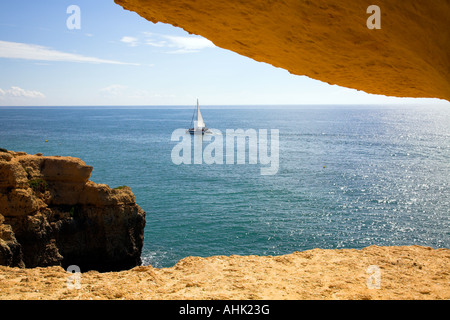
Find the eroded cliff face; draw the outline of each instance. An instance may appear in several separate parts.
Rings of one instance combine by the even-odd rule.
[[[135,198],[130,188],[111,189],[107,185],[94,183],[88,180],[93,168],[77,158],[69,157],[30,155],[23,152],[0,151],[0,264],[9,266],[30,267],[60,265],[64,267],[77,264],[83,272],[92,269],[100,271],[111,271],[131,268],[141,263],[141,251],[143,243],[143,231],[145,224],[145,213],[135,202]]]
[[[296,75],[305,75],[314,79],[375,94],[403,97],[429,97],[450,100],[450,11],[450,2],[445,0],[426,1],[418,0],[399,1],[395,0],[379,0],[373,1],[355,0],[351,1],[331,0],[257,0],[251,1],[231,0],[114,0],[126,10],[134,11],[151,22],[161,22],[180,27],[191,33],[202,35],[220,47],[231,50],[245,56],[283,68]],[[366,23],[371,14],[366,13],[369,5],[377,5],[380,9],[381,29],[369,29]]]

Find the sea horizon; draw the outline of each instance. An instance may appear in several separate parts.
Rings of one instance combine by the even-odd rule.
[[[389,108],[403,109],[431,107],[440,108],[450,108],[450,104],[445,101],[441,101],[433,103],[423,103],[419,102],[415,103],[364,103],[320,104],[203,104],[199,103],[202,109],[303,109],[356,108],[370,108],[391,109]],[[16,108],[19,109],[31,109],[38,108],[49,109],[68,108],[91,109],[176,109],[192,109],[196,107],[196,103],[181,105],[177,104],[159,105],[77,105],[4,105],[0,105],[0,109]]]

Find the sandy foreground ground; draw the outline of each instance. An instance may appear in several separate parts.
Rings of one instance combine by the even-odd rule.
[[[219,299],[223,300],[236,299],[252,300],[295,299],[355,299],[359,300],[374,299],[450,299],[450,249],[434,249],[420,246],[388,247],[371,246],[360,250],[351,249],[333,250],[316,249],[279,256],[238,256],[188,257],[179,261],[176,265],[170,268],[154,268],[150,266],[139,266],[127,271],[103,273],[93,271],[72,274],[60,267],[54,267],[27,269],[0,267],[0,299],[43,299],[47,300],[68,299],[161,299],[167,300],[176,299]],[[74,281],[79,276],[79,282]],[[78,282],[80,289],[76,288]]]

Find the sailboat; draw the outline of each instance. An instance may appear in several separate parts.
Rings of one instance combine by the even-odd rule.
[[[192,127],[187,130],[190,134],[200,134],[211,133],[211,132],[206,126],[200,111],[198,99],[197,100],[197,106],[196,110],[193,115],[191,122],[191,126]],[[195,112],[197,113],[197,121],[193,121],[194,120]],[[194,122],[194,125],[192,125],[193,123]]]

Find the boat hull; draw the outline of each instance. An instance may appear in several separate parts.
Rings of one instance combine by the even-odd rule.
[[[187,132],[188,132],[192,135],[196,134],[200,134],[204,135],[206,133],[211,133],[211,131],[207,128],[202,128],[201,130],[192,128],[188,129]]]
[[[200,129],[202,130],[198,129],[191,128],[186,131],[190,133],[191,134],[200,134],[211,133],[211,132],[208,128],[204,128]]]

